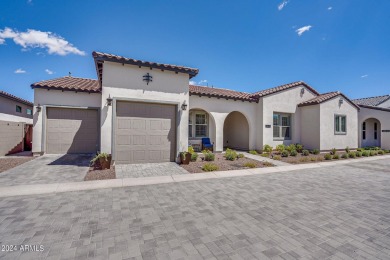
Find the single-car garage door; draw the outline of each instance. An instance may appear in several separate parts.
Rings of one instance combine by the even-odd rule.
[[[174,105],[120,101],[122,102],[117,102],[116,129],[115,133],[116,137],[115,142],[115,160],[117,164],[130,163],[166,162],[174,161],[175,154],[176,138],[176,106]]]
[[[95,153],[98,148],[98,114],[97,110],[91,109],[56,108],[47,108],[47,120],[46,133],[47,137],[46,146],[46,152],[50,154],[81,153]]]

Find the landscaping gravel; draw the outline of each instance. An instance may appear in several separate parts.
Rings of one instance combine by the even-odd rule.
[[[94,169],[92,166],[86,175],[84,179],[86,181],[100,180],[111,179],[116,179],[115,166],[111,166],[110,169],[102,170],[98,169]]]
[[[0,158],[0,173],[6,171],[24,163],[34,159],[34,157],[30,156],[32,157],[21,157],[16,158],[14,157],[10,158],[4,157],[6,158]]]

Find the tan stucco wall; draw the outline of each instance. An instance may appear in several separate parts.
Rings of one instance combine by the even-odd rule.
[[[301,135],[300,131],[301,121],[301,115],[300,111],[297,106],[300,103],[315,97],[315,94],[311,93],[306,87],[302,86],[297,86],[297,87],[280,92],[264,97],[262,103],[258,103],[263,107],[263,123],[262,127],[263,145],[267,144],[273,146],[274,148],[279,144],[283,144],[288,145],[292,143],[301,143]],[[292,123],[292,136],[291,140],[277,141],[273,139],[273,112],[288,113],[293,114],[291,119]],[[301,88],[305,88],[305,91],[303,95],[301,93]],[[271,125],[271,128],[265,128],[265,125]]]
[[[262,115],[257,115],[256,112],[257,106],[258,104],[254,102],[245,102],[238,100],[236,101],[223,99],[194,96],[190,96],[190,101],[189,105],[190,109],[200,109],[204,110],[208,112],[213,121],[214,126],[209,126],[210,136],[211,140],[214,144],[215,151],[223,151],[224,141],[223,135],[224,123],[226,118],[231,112],[236,111],[240,112],[244,115],[248,122],[249,128],[249,149],[255,149],[256,145],[256,117]]]
[[[366,120],[372,118],[374,118],[380,121],[381,125],[380,126],[381,130],[380,134],[381,146],[384,149],[390,149],[390,132],[383,132],[383,130],[390,130],[390,111],[382,111],[374,109],[370,109],[361,107],[361,108],[358,114],[359,121],[358,128],[359,129],[358,134],[359,146],[363,146],[362,142],[362,123]]]
[[[8,154],[11,153],[19,152],[23,150],[24,127],[24,123],[20,122],[14,122],[0,121],[0,156],[3,156]]]
[[[244,115],[238,112],[234,111],[227,116],[224,123],[224,147],[227,147],[235,149],[245,150],[249,150],[249,125],[247,120]]]
[[[313,105],[311,106],[305,106],[299,108],[301,115],[301,122],[300,126],[301,132],[300,130],[301,135],[300,140],[301,138],[301,144],[303,144],[305,149],[320,149],[320,124],[321,126],[320,119],[320,105]]]
[[[321,127],[320,125],[321,139],[320,150],[329,150],[333,148],[339,149],[343,149],[347,147],[352,148],[358,148],[358,109],[343,98],[344,100],[343,104],[339,105],[339,101],[342,96],[338,96],[325,102],[320,105],[320,117]],[[336,114],[343,115],[347,115],[347,133],[342,135],[335,134],[335,122],[334,118]]]
[[[162,103],[169,102],[177,104],[178,121],[177,142],[177,152],[186,151],[188,147],[188,115],[189,107],[184,112],[181,108],[181,104],[185,101],[189,105],[189,88],[188,84],[189,78],[188,74],[177,73],[170,71],[163,71],[156,69],[151,70],[148,68],[131,65],[125,65],[109,62],[105,62],[103,66],[103,83],[101,109],[101,148],[102,152],[113,153],[112,147],[113,139],[112,133],[113,113],[114,106],[107,106],[106,100],[109,96],[117,100],[126,99],[134,101],[136,100],[141,101],[158,102]],[[148,84],[142,78],[147,72],[153,77],[153,81]]]
[[[52,106],[58,106],[81,107],[93,107],[98,108],[101,104],[101,95],[97,94],[89,93],[65,91],[64,92],[57,90],[34,89],[34,98],[33,121],[33,142],[32,153],[38,153],[45,152],[45,139],[43,126],[46,118],[46,108]],[[35,109],[39,103],[41,107],[41,112],[38,113]]]

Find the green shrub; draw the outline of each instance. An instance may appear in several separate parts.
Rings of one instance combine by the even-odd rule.
[[[331,156],[332,155],[335,155],[337,151],[336,148],[332,148],[330,151]]]
[[[188,147],[188,152],[192,154],[195,153],[194,148],[191,146]]]
[[[343,153],[341,156],[341,158],[346,159],[350,158],[349,157],[349,154],[347,153]]]
[[[265,157],[269,157],[269,153],[264,153],[260,154],[260,156]]]
[[[324,157],[325,160],[331,160],[332,159],[332,155],[330,154],[325,154]]]
[[[207,161],[214,161],[215,159],[215,154],[211,153],[213,152],[207,151],[202,151],[202,152],[204,156],[204,160]]]
[[[232,161],[236,160],[237,158],[237,152],[234,150],[228,148],[226,151],[225,156],[226,159]]]
[[[311,151],[313,152],[311,153],[316,155],[320,153],[319,149],[314,149]]]
[[[249,153],[253,155],[258,155],[257,151],[253,150],[250,150]]]
[[[361,152],[365,149],[361,148],[357,148],[358,153],[359,152]]]
[[[291,156],[297,156],[297,151],[295,150],[291,150],[290,153]]]
[[[362,157],[362,152],[361,151],[357,151],[356,153],[356,157]]]
[[[198,154],[194,152],[194,153],[191,154],[191,161],[194,162],[197,160],[198,156]]]
[[[280,153],[281,153],[286,149],[284,144],[280,144],[276,146],[276,150]]]
[[[276,155],[272,157],[274,158],[272,159],[277,160],[281,160],[281,156],[277,155]]]
[[[309,160],[309,158],[307,157],[302,157],[298,160],[301,162],[308,162]]]
[[[356,158],[356,152],[349,152],[348,154],[349,158]]]
[[[263,152],[267,153],[271,153],[273,149],[273,147],[269,145],[265,144],[267,145],[264,145],[263,150]]]
[[[284,150],[281,152],[281,156],[284,157],[288,157],[289,156],[289,152],[286,150]]]
[[[245,158],[245,155],[241,153],[240,153],[236,156],[239,158]]]
[[[379,150],[378,153],[379,155],[383,155],[384,153],[384,151],[383,150]]]
[[[246,164],[245,162],[243,166],[245,167],[252,168],[256,168],[257,166],[255,163],[251,162],[246,162]]]
[[[362,152],[362,156],[367,157],[368,157],[370,153],[368,153],[370,152],[365,150]]]
[[[384,150],[384,154],[385,152],[386,154],[390,153],[390,150]]]
[[[208,172],[215,171],[219,169],[220,168],[216,165],[211,163],[207,163],[203,165],[202,170]]]
[[[91,166],[95,165],[97,161],[98,162],[101,158],[105,159],[105,161],[108,161],[110,156],[109,154],[105,153],[98,153],[90,162]]]
[[[309,155],[309,151],[307,150],[303,150],[302,153],[303,156],[308,156]]]
[[[378,154],[379,153],[375,150],[371,150],[370,152],[370,156],[374,156]]]
[[[337,160],[338,158],[339,160],[339,155],[338,154],[334,154],[332,158]]]
[[[266,162],[262,162],[263,166],[268,167],[270,167],[275,166],[270,162],[264,161]]]
[[[295,144],[291,144],[287,146],[286,145],[286,150],[289,152],[293,151],[291,150],[296,150],[296,148]]]
[[[348,146],[345,148],[345,152],[348,153],[350,152],[350,148]]]
[[[301,144],[296,144],[295,147],[296,145],[296,150],[298,153],[302,153],[303,147],[303,145]]]

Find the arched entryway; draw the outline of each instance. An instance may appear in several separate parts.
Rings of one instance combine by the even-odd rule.
[[[377,147],[381,147],[381,125],[380,121],[375,118],[371,118],[364,120],[361,126],[361,146],[364,147],[370,147],[372,146]]]
[[[241,113],[236,111],[232,111],[226,118],[224,122],[223,137],[224,148],[228,148],[240,150],[249,150],[249,124],[246,117]]]
[[[211,114],[202,109],[194,108],[189,110],[188,135],[189,145],[193,146],[194,150],[200,152],[202,149],[202,138],[208,137],[214,145],[216,138],[216,133],[215,129],[216,129],[214,120]]]

